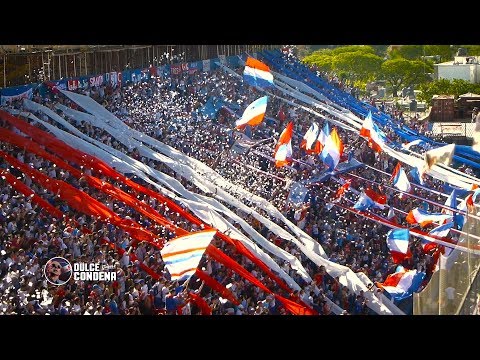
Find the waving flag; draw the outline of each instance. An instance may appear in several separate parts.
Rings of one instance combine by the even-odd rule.
[[[245,110],[242,116],[242,118],[236,121],[236,129],[243,129],[246,125],[255,126],[259,125],[263,120],[266,110],[267,106],[268,96],[264,96],[256,100],[249,105]]]
[[[292,150],[291,141],[293,130],[293,122],[289,122],[287,126],[282,132],[280,136],[279,140],[276,146],[274,156],[276,163],[276,167],[281,167],[288,164],[291,160],[293,151]]]
[[[389,220],[393,219],[392,221],[396,223],[395,216],[394,208],[391,206],[390,205],[389,211],[387,215],[387,219]]]
[[[425,183],[423,179],[424,178],[420,176],[420,173],[417,167],[413,167],[411,171],[409,173],[411,177],[416,184],[425,185]]]
[[[250,85],[265,88],[273,86],[273,77],[268,66],[260,61],[255,59],[249,56],[246,61],[243,76],[244,81]]]
[[[451,163],[455,148],[455,144],[450,144],[445,146],[430,150],[426,152],[424,156],[425,164],[426,168],[429,169],[436,163],[442,164],[447,166]]]
[[[474,190],[474,193],[472,195],[472,202],[475,202],[478,195],[480,195],[480,188],[473,188],[473,187],[472,185],[472,190]],[[476,185],[475,183],[474,185]]]
[[[470,194],[458,205],[457,209],[461,211],[468,212],[473,212],[474,210],[473,196],[474,195]],[[454,220],[457,226],[457,229],[461,230],[465,224],[467,220],[467,216],[462,214],[459,214],[455,213],[454,218]]]
[[[405,172],[401,166],[398,162],[397,165],[394,170],[392,174],[393,185],[400,190],[406,192],[410,192],[411,188],[410,182],[409,182]]]
[[[424,253],[428,253],[432,250],[437,248],[437,244],[433,242],[427,241],[429,240],[422,239],[421,241],[422,251],[423,249]]]
[[[429,145],[424,141],[420,139],[419,139],[412,141],[406,144],[402,144],[401,146],[403,149],[410,150],[408,149],[412,146],[417,146],[428,147]]]
[[[409,244],[409,240],[410,234],[408,229],[391,229],[387,234],[387,245],[390,250],[393,260],[397,264],[402,262],[406,258],[411,257],[411,253],[408,246]]]
[[[321,153],[326,143],[328,136],[330,133],[330,129],[328,121],[326,121],[322,130],[321,129],[318,135],[315,151],[318,153]]]
[[[364,137],[368,140],[368,144],[370,148],[377,152],[381,152],[386,140],[386,136],[378,127],[373,121],[370,110],[362,125],[362,127],[360,130],[360,135]]]
[[[185,280],[194,274],[201,259],[207,247],[213,238],[217,230],[207,230],[205,231],[201,231],[175,238],[166,243],[160,252],[165,265],[169,272],[172,280],[177,280],[181,279]]]
[[[337,199],[340,199],[343,195],[349,188],[351,184],[351,180],[349,178],[343,185],[339,187],[334,197]]]
[[[316,141],[318,135],[319,129],[318,125],[316,123],[312,123],[312,124],[308,130],[305,134],[300,144],[300,148],[301,148],[307,151],[307,153],[315,153],[315,149],[312,149],[312,147]]]
[[[449,234],[450,230],[453,226],[454,225],[453,222],[448,222],[448,223],[441,225],[435,228],[429,232],[429,235],[431,235],[439,237],[445,237]]]
[[[330,170],[334,170],[338,164],[340,160],[341,155],[343,154],[343,150],[344,146],[335,128],[334,128],[327,139],[324,147],[320,156],[323,162],[328,166]]]
[[[407,222],[411,224],[419,224],[423,227],[428,225],[434,222],[442,223],[446,220],[451,220],[453,216],[439,213],[430,213],[422,210],[417,207],[409,212],[406,218]]]
[[[454,209],[457,207],[457,196],[456,189],[453,189],[451,194],[448,197],[444,205]],[[449,214],[449,215],[453,214],[453,211],[442,208],[442,213]]]
[[[370,188],[366,188],[365,193],[368,197],[374,201],[375,205],[375,207],[382,209],[384,209],[386,204],[386,196],[377,193],[371,189]]]
[[[420,288],[422,282],[426,275],[424,272],[419,272],[416,270],[408,270],[408,272],[404,269],[400,271],[392,274],[388,276],[384,283],[377,283],[377,286],[382,288],[391,295],[394,300],[401,300],[409,297]]]
[[[386,197],[376,193],[372,190],[367,188],[364,192],[361,193],[358,199],[353,208],[358,210],[363,211],[373,207],[377,207],[383,210],[386,203]]]

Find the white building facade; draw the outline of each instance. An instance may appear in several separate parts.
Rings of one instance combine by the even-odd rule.
[[[435,64],[435,79],[446,79],[450,80],[457,79],[462,79],[470,82],[471,83],[480,83],[480,56],[456,56],[453,61]]]

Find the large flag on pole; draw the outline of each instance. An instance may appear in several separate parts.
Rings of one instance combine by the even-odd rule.
[[[293,122],[289,122],[286,128],[282,132],[279,139],[275,149],[274,157],[276,162],[276,167],[281,167],[288,164],[291,160],[293,151],[292,150],[291,142],[293,131]]]
[[[215,235],[216,230],[206,230],[197,232],[183,236],[177,237],[167,242],[160,252],[161,255],[166,267],[171,275],[171,280],[185,280],[194,274],[203,255],[206,249]]]
[[[454,224],[452,221],[450,221],[435,228],[429,232],[429,235],[431,235],[439,237],[446,237],[449,233]]]
[[[390,250],[392,258],[395,263],[400,263],[407,257],[411,256],[411,252],[409,250],[409,238],[410,236],[409,229],[394,229],[390,230],[387,234],[387,245]]]
[[[328,166],[330,170],[334,170],[338,164],[340,160],[341,155],[343,154],[343,149],[344,147],[335,127],[334,127],[326,141],[325,145],[320,156],[323,162]]]
[[[451,163],[455,148],[455,144],[450,144],[445,146],[430,150],[426,152],[424,156],[425,164],[426,168],[429,169],[435,164],[439,163],[447,166]]]
[[[455,209],[457,206],[457,196],[456,189],[453,189],[452,192],[446,200],[444,205],[451,208]],[[449,215],[453,214],[453,211],[442,208],[442,213],[449,214]]]
[[[407,270],[403,269],[399,271],[388,276],[386,280],[382,283],[377,283],[377,286],[382,288],[391,295],[394,300],[401,300],[406,298],[410,296],[420,288],[421,284],[426,275],[425,272],[419,272],[416,270]]]
[[[423,227],[428,225],[434,222],[438,223],[442,223],[446,220],[452,220],[452,215],[437,213],[430,213],[426,211],[421,210],[418,208],[414,208],[416,209],[411,210],[406,217],[406,221],[411,224],[419,224]]]
[[[358,199],[353,208],[362,211],[366,210],[373,207],[384,209],[386,202],[386,196],[375,193],[372,189],[367,188],[366,190],[361,193]]]
[[[248,125],[252,126],[256,126],[260,124],[263,120],[266,110],[267,106],[268,96],[264,96],[256,100],[249,105],[245,110],[241,118],[236,121],[236,129],[242,129]]]
[[[369,147],[373,149],[373,150],[377,152],[381,152],[385,144],[386,138],[385,134],[383,133],[373,121],[371,112],[369,112],[365,119],[360,130],[360,135],[366,138],[368,142]]]
[[[262,62],[251,57],[248,57],[246,61],[243,76],[244,81],[250,85],[265,88],[273,86],[273,77],[268,66]]]
[[[394,170],[392,174],[393,185],[400,190],[406,192],[410,192],[411,188],[410,182],[409,182],[406,174],[404,170],[401,166],[399,162]]]

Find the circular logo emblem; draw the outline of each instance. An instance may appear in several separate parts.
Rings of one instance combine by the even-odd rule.
[[[54,257],[49,260],[46,264],[44,270],[44,274],[48,282],[54,285],[62,285],[68,282],[72,275],[72,267],[69,261],[62,257]]]

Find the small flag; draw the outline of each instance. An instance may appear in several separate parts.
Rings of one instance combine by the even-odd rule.
[[[409,173],[412,179],[416,184],[425,185],[425,183],[422,176],[420,176],[420,173],[417,167],[413,167],[411,171]]]
[[[428,253],[436,248],[437,248],[437,244],[433,242],[423,239],[421,241],[422,251],[423,249],[424,253]]]
[[[366,210],[373,207],[384,209],[386,202],[386,197],[378,194],[368,188],[363,192],[361,193],[357,201],[354,206],[354,210],[355,209],[362,211]]]
[[[387,219],[389,220],[395,217],[395,213],[393,208],[394,207],[390,206],[389,211],[387,215]]]
[[[382,283],[376,283],[378,287],[382,288],[391,295],[394,300],[401,300],[409,297],[420,288],[422,282],[426,275],[426,272],[419,272],[416,270],[407,270],[403,270],[389,275],[386,280]]]
[[[316,151],[317,153],[321,153],[326,143],[328,136],[330,133],[330,129],[328,121],[325,121],[324,127],[320,131],[318,135],[315,152]]]
[[[446,200],[444,205],[451,208],[455,209],[457,206],[457,196],[456,189],[453,189],[451,194],[450,194]],[[447,214],[453,214],[453,211],[442,208],[442,211],[440,212]]]

